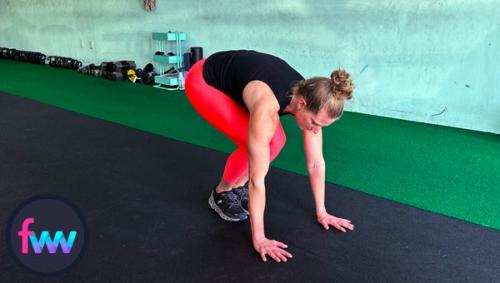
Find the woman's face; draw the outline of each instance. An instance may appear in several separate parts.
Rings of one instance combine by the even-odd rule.
[[[327,111],[323,108],[315,115],[313,113],[306,109],[305,105],[301,105],[301,103],[299,103],[297,110],[294,116],[298,126],[301,130],[306,131],[311,131],[315,133],[320,132],[318,131],[322,128],[330,125],[337,119],[328,117]]]

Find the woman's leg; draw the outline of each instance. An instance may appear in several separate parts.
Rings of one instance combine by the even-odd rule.
[[[198,62],[191,68],[186,80],[186,91],[187,97],[195,109],[206,121],[236,144],[238,148],[230,155],[226,163],[221,181],[218,186],[217,191],[227,191],[234,187],[246,182],[248,178],[248,156],[246,147],[249,123],[249,113],[240,105],[235,102],[228,96],[219,90],[209,85],[204,81],[202,73],[204,60]],[[286,137],[281,124],[279,123],[270,145],[270,157],[272,161],[275,158],[283,147],[286,141]]]
[[[249,122],[249,113],[240,105],[235,102],[228,96],[219,90],[209,85],[204,81],[202,73],[204,60],[198,62],[191,68],[186,80],[186,94],[188,99],[195,109],[207,122],[226,136],[239,147],[230,155],[226,163],[221,181],[218,187],[218,192],[230,190],[247,169],[246,140]]]

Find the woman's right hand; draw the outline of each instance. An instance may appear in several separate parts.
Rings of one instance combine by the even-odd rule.
[[[284,261],[282,262],[287,262],[287,258],[292,258],[292,254],[284,249],[289,247],[280,241],[272,240],[265,238],[253,241],[253,245],[256,251],[260,254],[263,261],[267,262],[266,254],[272,258],[278,262]]]

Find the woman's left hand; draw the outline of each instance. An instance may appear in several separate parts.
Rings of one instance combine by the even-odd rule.
[[[317,216],[317,221],[325,228],[323,229],[329,230],[329,227],[332,226],[337,229],[343,232],[347,232],[346,228],[347,229],[352,231],[354,229],[354,225],[352,224],[350,220],[339,218],[325,212],[320,215]]]

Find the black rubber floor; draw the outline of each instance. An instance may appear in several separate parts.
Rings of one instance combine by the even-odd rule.
[[[222,221],[209,208],[207,202],[210,190],[218,178],[227,155],[52,107],[11,95],[0,94],[0,223],[3,230],[14,207],[27,198],[40,193],[53,193],[69,199],[83,211],[89,227],[88,249],[81,261],[64,274],[42,278],[41,281],[128,282],[230,281],[247,282],[267,281],[314,282],[500,282],[500,232],[452,219],[333,185],[327,184],[327,205],[334,214],[351,219],[356,226],[356,231],[345,234],[331,230],[326,232],[315,222],[313,202],[306,177],[272,168],[267,178],[268,198],[266,216],[266,229],[268,236],[286,242],[295,257],[287,263],[262,262],[251,246],[248,222],[236,224]],[[3,233],[0,235],[0,273],[2,282],[31,281],[37,276],[20,267],[7,252]]]

